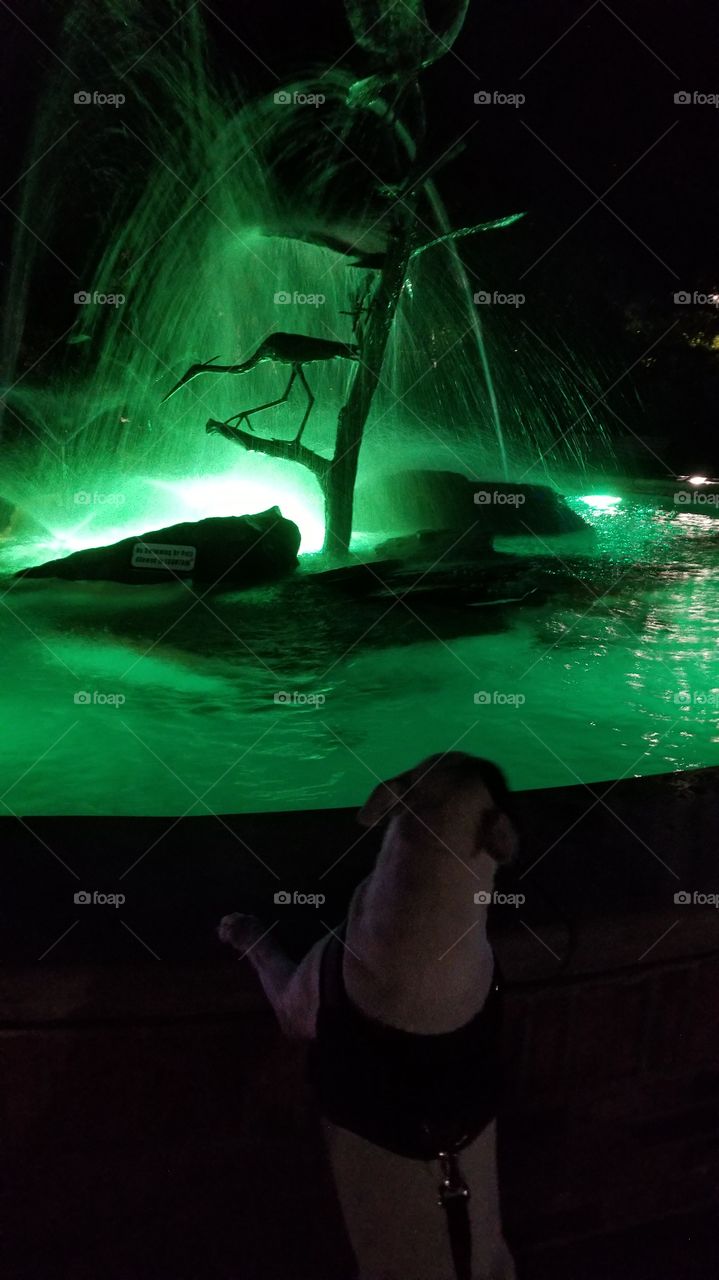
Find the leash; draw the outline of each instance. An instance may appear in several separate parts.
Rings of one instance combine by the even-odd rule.
[[[453,1262],[457,1280],[472,1280],[472,1266],[471,1261],[472,1249],[469,1207],[470,1191],[461,1173],[456,1152],[438,1152],[442,1176],[439,1188],[439,1205],[445,1210]]]

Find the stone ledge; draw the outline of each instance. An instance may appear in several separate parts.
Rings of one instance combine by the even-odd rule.
[[[81,1016],[151,1016],[243,1011],[261,1007],[259,988],[247,965],[237,965],[219,944],[213,931],[221,915],[236,908],[279,920],[278,933],[292,954],[300,956],[325,929],[318,917],[334,925],[342,919],[354,887],[371,866],[377,850],[377,833],[358,830],[353,809],[215,818],[167,819],[30,818],[1,820],[0,925],[4,966],[0,970],[0,1024]],[[517,794],[515,800],[523,841],[519,865],[498,878],[497,889],[526,894],[523,907],[494,906],[489,923],[502,969],[510,985],[521,987],[687,960],[719,950],[719,909],[674,904],[678,889],[718,893],[716,815],[719,810],[719,768],[687,773]],[[324,909],[275,907],[272,897],[279,884],[326,893]],[[76,905],[72,897],[79,888],[126,893],[122,908]]]

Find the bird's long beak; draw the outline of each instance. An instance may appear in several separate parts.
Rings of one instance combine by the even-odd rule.
[[[182,377],[162,399],[160,403],[164,403],[168,400],[182,387],[191,381],[218,357],[213,357],[210,361],[199,364],[192,365],[185,373]]]
[[[209,361],[192,365],[175,385],[163,398],[160,403],[164,403],[168,400],[181,388],[203,372],[234,373],[243,373],[253,368],[258,361],[257,354],[243,364],[230,366],[217,366],[211,363],[219,357],[213,357]]]

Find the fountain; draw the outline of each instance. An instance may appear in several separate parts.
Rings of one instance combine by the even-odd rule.
[[[275,362],[250,359],[270,335],[289,334],[352,349],[367,301],[367,279],[387,262],[388,244],[377,190],[367,195],[366,162],[379,156],[388,187],[407,169],[407,148],[371,106],[378,87],[338,67],[249,102],[212,78],[198,5],[156,46],[151,21],[120,0],[81,1],[65,22],[61,54],[87,91],[69,93],[65,71],[47,89],[23,183],[3,342],[4,419],[0,565],[6,574],[152,535],[197,521],[253,516],[276,507],[301,533],[299,570],[278,585],[208,593],[174,575],[171,583],[7,580],[0,623],[13,675],[5,696],[15,730],[2,751],[13,813],[199,813],[208,790],[215,809],[235,812],[355,803],[366,790],[367,769],[384,776],[403,766],[408,731],[416,753],[439,750],[455,739],[483,754],[491,737],[515,787],[682,769],[717,760],[715,680],[710,664],[719,600],[711,484],[703,503],[678,503],[657,485],[630,484],[618,471],[590,372],[581,387],[534,348],[515,356],[473,302],[460,250],[433,182],[427,189],[428,250],[410,256],[358,457],[357,511],[349,555],[327,557],[322,484],[292,453],[304,406]],[[331,458],[339,417],[356,384],[356,361],[337,358],[307,367],[313,402],[299,442],[317,458]],[[48,355],[34,349],[43,276],[50,268],[66,292],[68,324]],[[284,442],[286,455],[270,457],[203,429],[269,403],[247,436]],[[449,542],[425,538],[411,579],[395,559],[409,550],[383,542],[451,530]],[[223,365],[252,365],[246,376],[182,377],[214,357]],[[87,236],[87,173],[94,207],[107,208],[99,244]],[[409,474],[434,478],[418,515]],[[124,104],[93,104],[94,85],[125,97]],[[458,558],[456,545],[475,523],[482,537]],[[549,505],[561,505],[561,530],[542,523]],[[544,514],[535,518],[517,500],[530,492]],[[485,252],[506,229],[477,234]],[[448,509],[461,489],[466,505],[456,521]]]

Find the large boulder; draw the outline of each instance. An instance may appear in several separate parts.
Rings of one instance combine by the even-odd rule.
[[[150,584],[187,578],[223,587],[249,586],[277,579],[296,569],[300,538],[298,526],[283,517],[277,506],[254,515],[207,518],[196,522],[187,522],[127,538],[112,545],[78,551],[63,558],[24,570],[18,576],[83,580],[106,580],[130,584]]]
[[[398,531],[475,529],[478,534],[509,536],[548,535],[581,532],[591,528],[567,503],[560,493],[547,486],[541,485],[470,479],[458,472],[418,469],[383,475],[362,486],[357,495],[355,524],[357,528],[370,533],[392,528]]]

